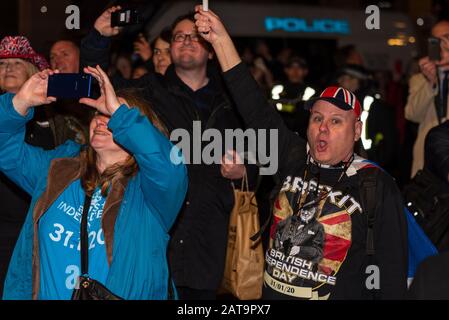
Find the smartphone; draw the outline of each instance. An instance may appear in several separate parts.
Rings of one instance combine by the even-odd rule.
[[[441,48],[440,41],[441,41],[439,38],[431,37],[429,38],[428,39],[428,55],[430,60],[433,61],[440,61],[441,59]]]
[[[56,74],[50,75],[48,81],[47,96],[59,98],[77,99],[85,97],[91,97],[92,76],[88,74],[80,73],[60,73]]]
[[[137,9],[125,9],[111,13],[111,27],[121,26],[125,26],[139,24],[141,19],[139,13]]]

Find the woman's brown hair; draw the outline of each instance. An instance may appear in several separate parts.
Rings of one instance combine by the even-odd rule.
[[[96,188],[100,187],[102,196],[106,196],[110,185],[116,180],[122,177],[132,177],[138,172],[138,165],[133,156],[131,155],[127,158],[125,162],[117,163],[109,167],[101,174],[98,172],[97,165],[97,156],[95,151],[89,144],[86,149],[82,152],[80,156],[82,168],[81,179],[81,184],[86,194],[92,196]],[[129,107],[134,107],[138,109],[142,115],[146,116],[154,126],[163,134],[167,137],[169,136],[168,132],[164,125],[153,110],[149,102],[142,97],[137,89],[122,89],[117,91],[117,96],[125,99]]]

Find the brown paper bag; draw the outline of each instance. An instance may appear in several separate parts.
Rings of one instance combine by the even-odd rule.
[[[262,293],[264,262],[264,257],[261,237],[255,242],[249,238],[259,231],[260,227],[258,209],[254,192],[249,192],[247,176],[245,172],[242,182],[241,190],[234,189],[235,203],[230,218],[228,232],[228,240],[224,276],[221,291],[232,293],[237,298],[241,300],[246,300],[259,299]]]

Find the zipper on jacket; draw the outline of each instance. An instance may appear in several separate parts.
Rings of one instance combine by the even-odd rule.
[[[226,100],[225,102],[222,103],[213,110],[210,116],[207,121],[205,129],[207,129],[211,127],[213,122],[214,118],[219,110],[224,109],[230,109],[230,107]]]

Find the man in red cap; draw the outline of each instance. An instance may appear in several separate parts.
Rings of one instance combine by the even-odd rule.
[[[349,161],[353,155],[354,143],[360,139],[362,128],[362,124],[360,120],[361,108],[360,104],[355,95],[351,92],[341,87],[329,87],[317,98],[308,101],[305,106],[311,112],[307,135],[310,149],[309,152],[313,159],[322,164],[331,165]],[[330,119],[330,125],[323,125],[324,120]]]
[[[405,295],[407,283],[407,221],[404,213],[401,195],[393,179],[376,165],[354,154],[354,144],[360,138],[362,130],[360,103],[352,92],[340,87],[330,87],[324,90],[321,95],[305,104],[310,116],[307,132],[307,142],[287,128],[275,110],[269,105],[246,67],[241,61],[231,39],[219,18],[210,9],[207,13],[197,6],[196,25],[202,37],[211,44],[214,49],[224,74],[225,81],[241,115],[248,126],[257,129],[278,129],[278,164],[277,181],[281,181],[273,192],[277,197],[273,203],[273,217],[270,233],[270,243],[265,255],[265,268],[263,290],[263,299],[399,299]]]

